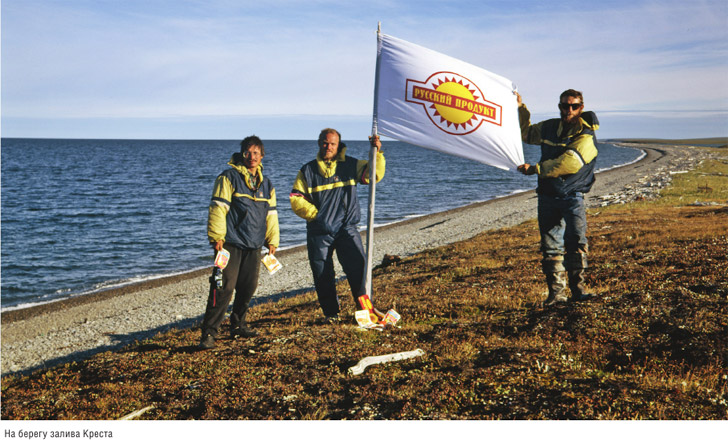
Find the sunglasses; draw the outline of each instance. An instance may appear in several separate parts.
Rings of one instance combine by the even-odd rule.
[[[563,109],[568,110],[569,108],[572,110],[576,110],[583,106],[583,104],[581,103],[575,103],[571,104],[565,103],[559,103],[558,106]]]

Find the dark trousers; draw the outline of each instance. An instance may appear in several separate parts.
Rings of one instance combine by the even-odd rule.
[[[233,305],[231,318],[237,321],[244,321],[250,301],[257,287],[261,261],[260,254],[260,249],[242,249],[225,243],[224,248],[230,252],[230,257],[227,265],[223,272],[223,288],[218,290],[213,283],[210,288],[206,310],[202,326],[202,336],[211,335],[215,337],[223,320],[229,304],[235,293],[235,299]]]
[[[360,235],[355,226],[342,228],[336,235],[326,234],[307,234],[307,244],[309,261],[319,302],[325,316],[330,317],[338,315],[339,311],[339,304],[336,290],[333,257],[333,252],[336,251],[338,259],[348,280],[355,303],[357,298],[366,293],[366,286],[364,282],[365,264],[365,255]]]

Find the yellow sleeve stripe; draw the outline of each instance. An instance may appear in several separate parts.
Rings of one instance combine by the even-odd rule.
[[[241,198],[247,198],[257,202],[269,202],[269,203],[273,200],[269,199],[262,198],[251,196],[253,195],[236,193],[235,192],[234,197]]]
[[[343,182],[337,182],[329,184],[318,186],[314,188],[308,188],[308,194],[310,194],[327,190],[331,190],[336,188],[350,186],[355,186],[357,183],[355,179],[353,179]]]

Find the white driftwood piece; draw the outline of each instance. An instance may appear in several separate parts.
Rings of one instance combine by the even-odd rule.
[[[154,408],[154,407],[155,406],[151,405],[144,408],[140,409],[118,419],[121,420],[131,420],[135,418],[140,416],[146,412]]]
[[[349,373],[356,375],[363,373],[366,368],[371,365],[413,358],[424,355],[424,351],[420,349],[409,351],[377,356],[371,356],[363,358],[357,365],[349,368]]]

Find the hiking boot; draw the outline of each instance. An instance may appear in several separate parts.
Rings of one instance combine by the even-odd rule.
[[[547,275],[547,284],[549,289],[549,293],[547,298],[543,304],[545,307],[568,302],[568,298],[566,294],[567,282],[566,272],[561,271],[559,272],[552,272]]]
[[[546,307],[553,306],[560,304],[564,304],[568,302],[568,298],[564,295],[552,295],[550,292],[549,295],[542,305]]]
[[[551,306],[557,304],[562,304],[568,302],[568,298],[566,294],[567,284],[567,274],[563,265],[563,258],[547,258],[542,261],[543,271],[546,276],[547,285],[549,290],[548,297],[543,303],[544,306]]]
[[[574,296],[573,294],[570,300],[572,301],[579,302],[583,302],[594,299],[597,295],[590,293],[581,293],[581,294]]]
[[[236,327],[231,330],[231,338],[235,339],[238,338],[248,338],[255,337],[259,334],[257,332],[251,329],[246,325],[243,325]]]
[[[230,319],[231,326],[230,331],[231,338],[249,338],[257,336],[257,332],[249,328],[246,321],[247,312],[247,308],[239,315],[234,312],[231,314]]]
[[[198,349],[202,350],[206,350],[214,348],[215,344],[215,339],[211,334],[210,336],[209,334],[204,336],[198,346]]]
[[[584,272],[588,266],[586,253],[570,253],[566,255],[565,261],[568,277],[568,282],[571,293],[572,299],[576,301],[582,301],[591,299],[595,297],[595,295],[587,292],[584,285],[585,277]]]

